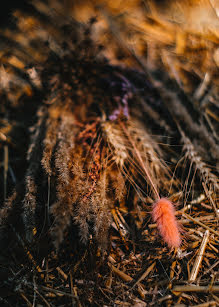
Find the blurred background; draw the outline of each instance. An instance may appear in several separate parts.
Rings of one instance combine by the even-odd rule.
[[[27,0],[22,0],[18,1],[14,0],[8,0],[6,1],[5,1],[1,8],[0,13],[0,22],[1,26],[6,25],[7,25],[10,23],[12,16],[11,18],[12,13],[15,9],[20,8],[25,9],[25,6],[27,6]]]

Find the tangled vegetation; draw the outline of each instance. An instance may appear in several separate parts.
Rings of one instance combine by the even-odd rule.
[[[219,27],[214,18],[208,27],[202,29],[194,23],[188,28],[190,13],[201,9],[211,16],[216,7],[207,5],[210,1],[190,1],[179,8],[181,24],[172,18],[176,9],[174,1],[170,1],[170,11],[168,16],[164,5],[154,1],[128,1],[124,11],[119,0],[117,4],[106,1],[77,2],[52,0],[45,2],[36,0],[24,10],[14,12],[15,24],[2,31],[0,81],[0,139],[2,163],[0,224],[1,260],[1,281],[0,298],[2,306],[48,306],[178,306],[216,306],[218,302],[218,251],[219,247],[218,216],[218,165],[219,157],[218,130],[219,126],[218,97],[218,54]],[[166,233],[159,224],[161,220],[157,211],[151,216],[153,205],[161,197],[168,198],[175,206],[175,211],[171,206],[166,214],[176,215],[178,228],[182,238],[180,247],[173,248]],[[181,239],[177,238],[177,247]],[[157,229],[161,230],[162,238]]]

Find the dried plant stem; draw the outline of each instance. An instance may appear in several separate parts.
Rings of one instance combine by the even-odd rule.
[[[130,290],[131,290],[143,280],[149,275],[151,271],[153,271],[154,268],[156,264],[156,261],[152,263],[140,277],[134,284]]]
[[[38,272],[38,273],[42,273],[42,269],[40,267],[37,263],[33,256],[25,244],[22,238],[12,225],[10,223],[10,226],[18,241],[23,248],[28,258],[31,262],[34,267]],[[43,275],[40,276],[43,277]]]
[[[56,269],[60,275],[65,279],[63,280],[67,280],[68,278],[68,277],[63,271],[60,267],[57,267]]]
[[[206,292],[204,293],[209,292],[219,292],[219,286],[211,286],[213,287],[205,286],[188,285],[178,285],[180,286],[175,286],[172,291],[173,292],[175,293],[180,292]]]
[[[192,269],[191,275],[189,281],[190,282],[194,282],[196,280],[202,261],[204,254],[209,238],[209,230],[206,230],[200,247],[198,254]]]
[[[219,265],[219,260],[216,262],[209,268],[202,274],[205,275],[212,271],[213,269]]]
[[[206,195],[209,199],[212,206],[214,210],[216,217],[219,218],[219,211],[216,206],[216,205],[213,200],[209,192],[205,183],[203,182],[202,184]]]
[[[114,273],[116,273],[116,275],[117,275],[123,280],[126,282],[129,282],[133,280],[133,278],[125,273],[118,269],[110,263],[108,263],[109,266]]]
[[[211,301],[201,304],[196,305],[193,307],[216,307],[217,306],[215,301]]]
[[[124,124],[120,121],[119,123],[128,139],[132,146],[142,167],[151,185],[153,189],[157,199],[159,200],[160,198],[158,191],[155,186],[147,169],[139,152],[136,146],[129,133]]]
[[[47,307],[51,307],[51,306],[48,302],[43,296],[43,294],[42,296],[36,288],[34,289],[36,290],[34,290],[37,294],[42,300],[46,305]],[[33,304],[30,305],[33,306]]]
[[[219,237],[219,233],[213,229],[202,223],[196,219],[185,213],[183,213],[183,216],[197,224],[208,230],[213,233],[217,236]]]
[[[27,306],[32,307],[33,305],[32,304],[27,298],[21,290],[19,292],[21,296],[25,301],[27,304]]]
[[[74,298],[76,299],[75,295],[74,295],[70,293],[66,292],[56,289],[44,286],[40,286],[37,288],[54,293],[58,295],[58,294],[63,295]]]
[[[7,182],[8,170],[9,158],[8,149],[8,145],[5,145],[4,148],[4,200],[6,200],[7,194]]]
[[[112,271],[123,280],[126,282],[130,282],[133,281],[133,278],[125,273],[118,269],[110,263],[108,261],[108,264]],[[143,286],[140,282],[139,280],[138,286],[136,282],[135,286],[136,284],[138,288],[137,290],[140,296],[143,297],[144,297],[144,293],[145,293]]]

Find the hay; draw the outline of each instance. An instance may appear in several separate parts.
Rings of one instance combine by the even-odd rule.
[[[2,174],[0,191],[2,206],[0,210],[1,232],[0,274],[1,278],[0,300],[2,306],[139,306],[218,306],[218,266],[219,239],[218,224],[218,165],[219,160],[218,129],[218,68],[217,55],[219,32],[216,19],[200,28],[188,18],[199,9],[210,16],[216,12],[214,1],[202,1],[199,7],[195,1],[181,4],[177,20],[174,1],[170,2],[169,16],[163,3],[160,7],[156,1],[128,1],[124,10],[114,2],[82,1],[75,4],[52,0],[47,4],[38,0],[24,11],[15,11],[17,29],[7,28],[2,31],[0,86],[1,103],[0,110],[0,137]],[[160,194],[177,204],[176,216],[181,226],[182,245],[177,249],[171,249],[163,242],[151,217],[152,204]]]

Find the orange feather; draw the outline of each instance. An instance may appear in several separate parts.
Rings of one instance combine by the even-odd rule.
[[[155,222],[156,222],[160,233],[165,242],[170,246],[168,247],[179,247],[181,243],[181,239],[179,227],[178,223],[175,217],[175,210],[174,206],[172,202],[165,198],[160,198],[153,206],[152,216],[154,221]]]

